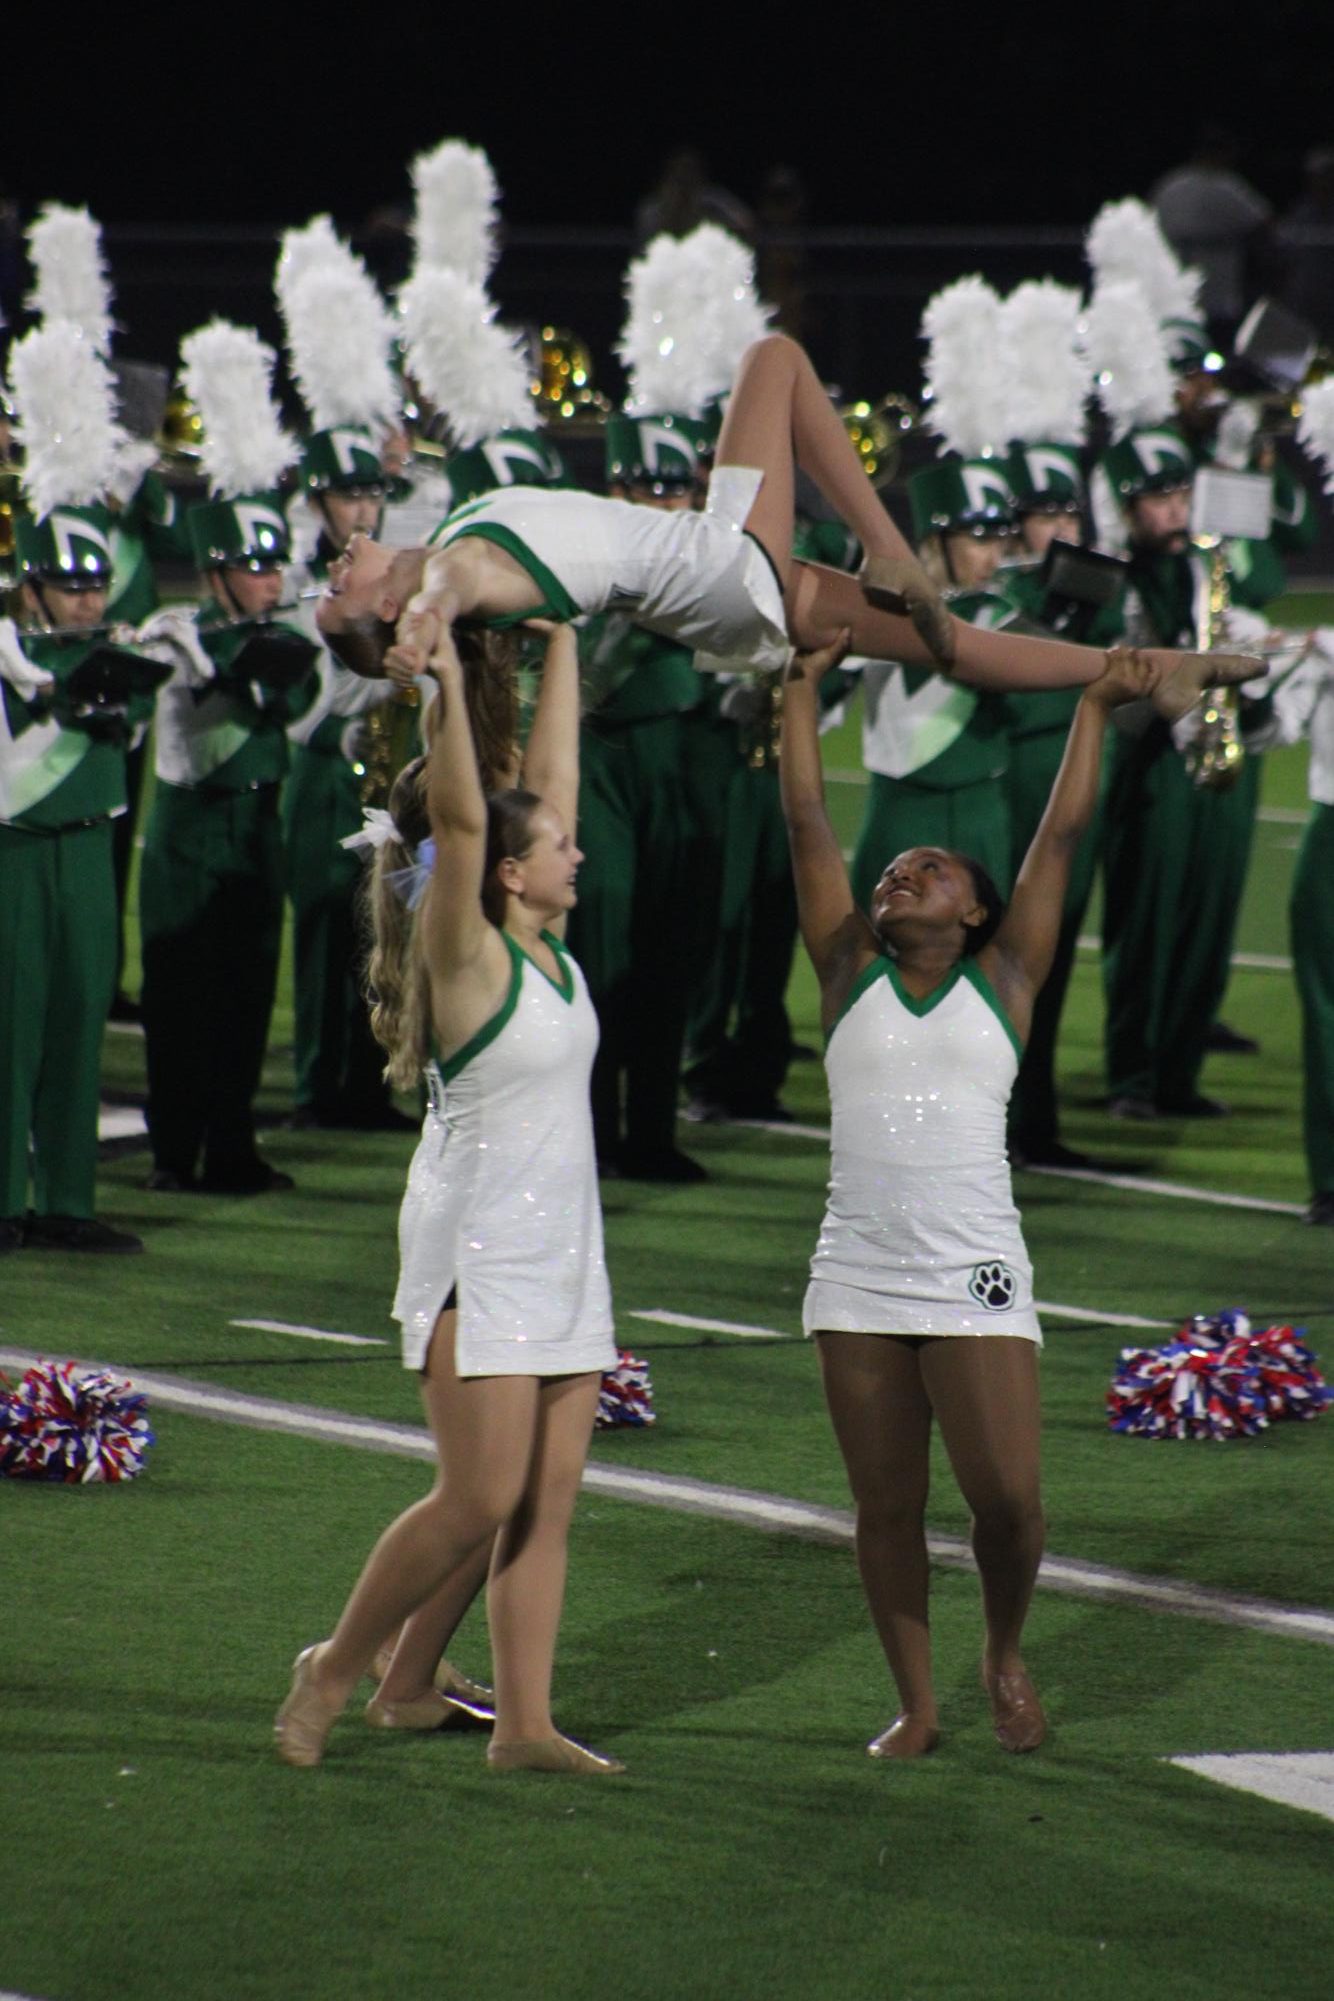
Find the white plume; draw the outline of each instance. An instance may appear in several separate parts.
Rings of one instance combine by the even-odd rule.
[[[412,160],[410,171],[416,194],[416,209],[413,227],[417,270],[447,268],[483,284],[495,263],[499,192],[496,178],[485,151],[452,138]]]
[[[1000,330],[1007,436],[1028,443],[1082,444],[1086,433],[1086,405],[1091,386],[1087,364],[1079,347],[1078,329],[1083,300],[1078,291],[1048,279],[1020,284],[1000,305]]]
[[[1199,320],[1202,272],[1182,265],[1171,248],[1152,209],[1135,197],[1103,204],[1086,237],[1086,252],[1096,282],[1131,281],[1139,285],[1160,322],[1176,319]]]
[[[114,474],[118,455],[128,437],[116,420],[114,383],[108,368],[82,327],[58,318],[33,329],[13,346],[10,356],[9,390],[17,413],[16,436],[24,455],[22,479],[29,506],[39,519],[61,504],[86,505],[101,499]]]
[[[113,329],[111,317],[112,295],[101,246],[101,228],[86,208],[76,209],[52,203],[45,206],[29,227],[27,241],[35,281],[26,303],[45,320],[65,319],[81,330],[99,353],[108,353]]]
[[[930,394],[928,424],[943,439],[942,447],[969,457],[1003,449],[1008,441],[1005,370],[1003,366],[999,296],[980,276],[970,275],[947,286],[929,301],[922,319],[922,334],[929,344],[924,373]]]
[[[468,448],[503,428],[532,426],[535,421],[530,372],[520,337],[494,324],[495,309],[481,283],[451,269],[418,269],[399,294],[408,367],[427,397],[447,418],[456,447]]]
[[[1302,410],[1297,429],[1298,439],[1307,453],[1321,459],[1325,469],[1324,490],[1334,494],[1334,376],[1330,376],[1301,391]]]
[[[691,417],[700,417],[709,403],[729,391],[745,349],[768,330],[770,314],[755,292],[753,253],[734,236],[714,224],[702,224],[682,239],[659,235],[626,273],[627,313],[617,351],[630,373],[625,408],[632,413],[672,412]]]
[[[370,276],[354,259],[352,264],[314,265],[287,287],[285,319],[293,379],[317,430],[347,424],[373,427],[392,418],[400,398],[390,358],[396,331],[392,320]]]
[[[296,456],[294,442],[283,431],[269,390],[277,357],[253,330],[216,319],[186,337],[181,346],[182,380],[187,395],[199,411],[202,427],[200,454],[212,493],[224,498],[271,489]]]
[[[1085,313],[1082,327],[1084,352],[1097,394],[1116,440],[1135,428],[1169,419],[1174,408],[1174,382],[1159,316],[1140,287],[1130,280],[1118,279],[1098,283]]]
[[[303,228],[286,230],[281,237],[279,257],[274,271],[274,287],[280,313],[286,322],[288,316],[291,290],[312,270],[334,267],[366,275],[364,264],[338,236],[328,214],[314,216]]]

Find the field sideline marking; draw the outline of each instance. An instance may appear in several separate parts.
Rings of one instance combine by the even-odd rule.
[[[761,1326],[693,1316],[666,1309],[628,1310],[627,1317],[647,1322],[732,1334],[744,1338],[793,1340],[798,1336]],[[1136,1315],[1089,1309],[1052,1302],[1034,1301],[1036,1312],[1058,1318],[1100,1326],[1117,1326],[1141,1329],[1174,1327],[1178,1324],[1175,1320],[1151,1319]],[[233,1322],[232,1325],[275,1326],[279,1323],[249,1322]]]
[[[743,1338],[765,1338],[789,1340],[797,1337],[778,1330],[755,1325],[693,1316],[666,1309],[628,1310],[628,1317],[642,1321],[736,1335]]]
[[[324,1330],[300,1324],[288,1323],[267,1319],[254,1318],[250,1319],[231,1319],[228,1324],[233,1327],[280,1333],[299,1338],[312,1339],[347,1345],[389,1345],[385,1337],[370,1337]]]
[[[1238,1753],[1178,1756],[1165,1761],[1216,1783],[1261,1797],[1267,1800],[1334,1820],[1334,1752],[1302,1753]]]
[[[1235,1595],[1209,1587],[1150,1577],[1077,1559],[1049,1556],[1043,1558],[1038,1585],[1062,1594],[1174,1613],[1228,1626],[1334,1646],[1334,1612]],[[155,1399],[163,1407],[237,1424],[433,1462],[435,1445],[425,1428],[293,1404],[82,1358],[81,1367],[112,1370]],[[843,1546],[851,1545],[853,1524],[850,1511],[707,1482],[686,1476],[610,1467],[599,1463],[585,1467],[583,1488],[619,1501],[637,1502],[766,1530],[795,1534]],[[933,1535],[927,1539],[931,1557],[938,1565],[972,1570],[973,1558],[963,1539]],[[42,1358],[33,1351],[0,1348],[0,1367],[24,1369]]]
[[[1153,1178],[1104,1170],[1034,1166],[1021,1171],[1103,1185],[1135,1193],[1150,1194],[1220,1206],[1302,1217],[1307,1212],[1305,1204],[1206,1189]],[[789,1121],[738,1119],[718,1123],[797,1138],[830,1142],[830,1132],[828,1128]]]

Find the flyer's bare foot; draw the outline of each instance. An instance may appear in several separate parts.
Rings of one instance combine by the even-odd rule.
[[[1175,721],[1194,707],[1208,688],[1235,684],[1263,677],[1268,669],[1260,656],[1242,653],[1212,652],[1177,652],[1165,649],[1145,649],[1145,657],[1161,667],[1161,675],[1151,697],[1154,710],[1168,722]]]
[[[940,592],[914,558],[866,555],[858,577],[864,597],[874,607],[909,619],[939,666],[950,667],[955,661],[954,625]]]

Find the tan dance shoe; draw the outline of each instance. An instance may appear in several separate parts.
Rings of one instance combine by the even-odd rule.
[[[441,1659],[432,1678],[435,1688],[444,1695],[458,1701],[490,1712],[494,1711],[494,1692],[490,1687],[466,1676],[446,1659]],[[377,1652],[369,1672],[381,1683],[388,1674],[393,1653],[392,1647],[383,1647]]]
[[[1035,1751],[1043,1742],[1047,1734],[1046,1719],[1032,1682],[1026,1671],[1021,1669],[1009,1674],[1001,1674],[990,1670],[984,1661],[982,1668],[982,1682],[991,1704],[995,1737],[1002,1748],[1015,1754]]]
[[[377,1728],[425,1732],[468,1727],[491,1727],[494,1721],[492,1715],[446,1697],[436,1689],[428,1695],[401,1701],[389,1701],[376,1694],[366,1705],[364,1713],[368,1723]]]
[[[954,624],[942,595],[914,557],[865,556],[858,577],[864,598],[874,607],[909,619],[940,667],[952,667],[955,655]]]
[[[441,1659],[433,1677],[435,1689],[457,1702],[493,1713],[495,1704],[494,1689],[471,1678],[453,1666],[448,1659]]]
[[[310,1675],[318,1643],[301,1651],[294,1664],[292,1687],[274,1719],[275,1747],[280,1758],[295,1767],[313,1767],[321,1762],[329,1732],[341,1712],[341,1706],[331,1709],[313,1686]]]
[[[621,1762],[598,1754],[559,1734],[547,1738],[498,1743],[494,1742],[488,1747],[487,1763],[490,1770],[504,1772],[526,1770],[575,1775],[609,1775],[625,1773],[626,1768]]]
[[[868,1755],[875,1759],[904,1760],[927,1755],[936,1749],[940,1740],[940,1731],[934,1726],[926,1725],[905,1714],[900,1714],[885,1731],[871,1741],[866,1747]]]
[[[1173,652],[1157,649],[1146,649],[1148,656],[1166,663],[1165,675],[1149,698],[1156,713],[1169,722],[1175,721],[1196,706],[1206,689],[1248,681],[1265,672],[1266,663],[1258,656],[1241,653],[1209,652]]]

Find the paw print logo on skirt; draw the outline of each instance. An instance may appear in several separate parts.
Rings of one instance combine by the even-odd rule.
[[[1013,1303],[1017,1289],[1015,1276],[1002,1260],[980,1263],[974,1268],[969,1285],[969,1290],[974,1299],[987,1310],[1003,1310]]]

